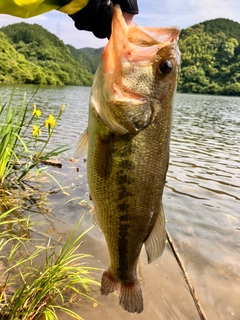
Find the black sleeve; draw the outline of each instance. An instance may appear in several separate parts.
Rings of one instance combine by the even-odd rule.
[[[122,11],[131,14],[138,14],[139,10],[138,9],[137,0],[112,0],[113,4],[119,4],[120,6]]]
[[[90,0],[87,6],[81,10],[69,16],[74,20],[76,28],[80,30],[85,30],[93,32],[94,35],[99,38],[109,38],[111,33],[111,24],[113,9],[114,4],[119,4],[123,12],[131,14],[138,14],[138,9],[137,0]]]

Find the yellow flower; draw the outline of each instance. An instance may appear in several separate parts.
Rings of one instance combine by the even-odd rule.
[[[33,105],[34,111],[33,109],[32,115],[35,115],[36,111],[36,104]]]
[[[37,136],[40,135],[42,133],[39,127],[37,126],[39,125],[33,125],[33,133],[32,131],[33,136],[39,137]]]
[[[36,113],[37,118],[38,116],[39,118],[41,114],[41,110],[37,109],[36,104],[34,104],[33,107],[34,109],[32,113],[33,117]]]
[[[53,115],[51,114],[50,114],[48,119],[45,121],[45,125],[47,128],[52,127],[50,128],[54,128],[54,127],[56,123],[56,121]]]
[[[61,111],[64,111],[65,107],[65,104],[62,104],[61,109]]]
[[[37,109],[36,112],[36,116],[39,117],[40,117],[41,113],[41,110]]]

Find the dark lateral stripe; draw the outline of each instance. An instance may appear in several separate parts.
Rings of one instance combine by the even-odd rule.
[[[126,174],[122,174],[123,170],[122,171],[121,173],[118,173],[117,178],[117,183],[120,185],[127,183],[128,177]]]
[[[133,167],[133,162],[131,160],[127,159],[123,159],[120,163],[121,164],[119,164],[121,168],[127,170],[131,170]]]
[[[117,205],[117,209],[121,212],[123,212],[129,208],[129,204],[124,202],[124,203],[119,204]],[[123,220],[125,219],[121,220],[121,217],[124,217],[122,216],[120,216],[119,219],[121,221],[125,221]]]
[[[119,279],[122,281],[128,281],[128,276],[129,272],[128,267],[128,239],[129,223],[130,217],[128,213],[122,214],[124,215],[119,216],[119,236],[118,240],[119,256],[119,264],[118,262],[119,267],[118,271]],[[128,207],[129,205],[125,203],[123,203],[121,208],[123,209],[121,210],[125,210],[124,208]]]

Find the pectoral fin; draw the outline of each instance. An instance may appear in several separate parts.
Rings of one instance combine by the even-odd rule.
[[[88,145],[88,129],[86,129],[81,135],[77,143],[76,149],[75,152],[75,156],[76,158],[85,157],[87,155]]]
[[[94,206],[93,205],[90,212],[91,214],[91,223],[97,228],[102,231],[99,224],[96,214],[96,210]]]
[[[157,217],[157,219],[153,228],[150,234],[145,243],[145,247],[148,259],[148,263],[150,264],[151,262],[155,260],[162,255],[163,251],[164,251],[166,239],[165,224],[165,218],[162,204],[160,210],[160,211]]]

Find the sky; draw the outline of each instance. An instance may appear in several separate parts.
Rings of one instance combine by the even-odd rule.
[[[182,29],[207,20],[219,18],[227,18],[240,23],[240,0],[138,0],[139,14],[134,17],[134,22],[142,26],[153,26],[157,27],[164,26],[177,26]],[[54,10],[45,14],[28,19],[22,19],[7,15],[0,15],[0,27],[23,21],[31,24],[36,23],[42,26],[59,37],[65,44],[70,44],[77,48],[82,48],[87,47],[98,48],[104,46],[108,42],[104,39],[96,39],[90,32],[80,31],[75,28],[73,20],[65,14]]]

